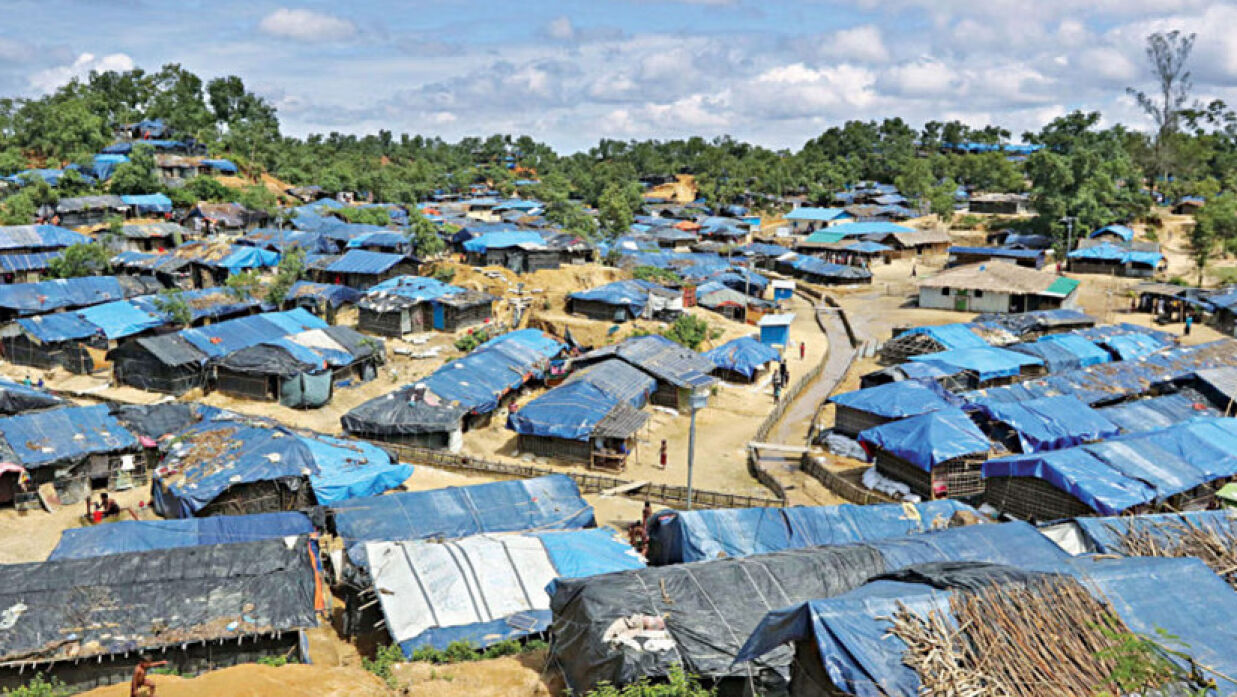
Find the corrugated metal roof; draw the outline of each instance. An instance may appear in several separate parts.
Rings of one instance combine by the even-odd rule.
[[[351,249],[324,269],[333,273],[378,274],[386,272],[407,258],[403,255],[369,251],[358,249]]]

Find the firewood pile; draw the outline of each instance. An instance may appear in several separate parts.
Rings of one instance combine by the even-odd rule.
[[[1111,690],[1111,679],[1120,659],[1121,645],[1132,634],[1107,604],[1096,599],[1074,579],[1052,577],[1025,584],[993,585],[982,590],[953,592],[949,601],[952,619],[935,610],[924,617],[901,605],[891,619],[891,632],[908,646],[903,661],[921,677],[920,697],[1045,697],[1092,696]]]
[[[1117,538],[1117,551],[1126,556],[1155,557],[1194,557],[1203,561],[1208,567],[1237,590],[1237,523],[1231,520],[1218,522],[1214,525],[1199,525],[1184,517],[1161,521],[1131,525],[1126,529],[1109,528]]]

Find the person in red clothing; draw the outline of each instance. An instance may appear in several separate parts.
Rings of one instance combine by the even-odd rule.
[[[801,340],[799,350],[801,360],[805,359],[805,342]]]
[[[661,442],[659,457],[660,468],[664,470],[667,468],[668,455],[667,446],[667,442],[664,438]]]

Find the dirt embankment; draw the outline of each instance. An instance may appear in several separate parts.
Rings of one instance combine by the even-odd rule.
[[[160,697],[390,697],[395,693],[374,675],[358,667],[328,667],[313,665],[286,665],[277,668],[258,664],[246,664],[210,672],[194,678],[158,675],[151,676]],[[81,693],[82,697],[128,697],[129,684],[117,684]]]

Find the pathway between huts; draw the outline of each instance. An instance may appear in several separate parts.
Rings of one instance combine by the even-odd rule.
[[[822,330],[828,341],[825,366],[821,372],[786,408],[781,418],[770,431],[767,440],[771,443],[793,446],[806,446],[812,424],[821,406],[844,377],[856,352],[851,344],[838,308],[830,307],[822,302],[815,307],[817,324]],[[799,456],[793,453],[762,450],[759,454],[761,466],[785,486],[788,505],[817,505],[843,503],[843,499],[824,487],[814,478],[803,473],[799,466]]]

